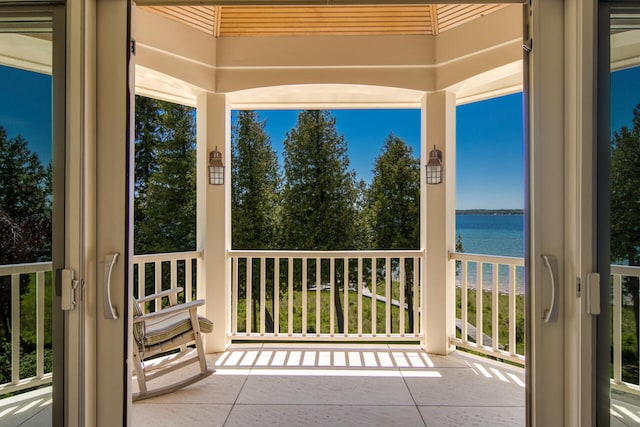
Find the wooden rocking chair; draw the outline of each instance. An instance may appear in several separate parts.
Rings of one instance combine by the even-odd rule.
[[[133,320],[134,350],[133,359],[136,376],[140,391],[132,396],[134,401],[169,393],[194,383],[212,374],[214,370],[208,369],[201,337],[201,333],[208,333],[212,331],[213,323],[204,317],[197,314],[197,307],[204,304],[205,300],[198,300],[182,304],[177,304],[177,294],[183,288],[175,288],[147,296],[133,301]],[[150,390],[147,386],[147,382],[196,362],[199,363],[200,371],[194,375],[176,383]],[[161,297],[169,297],[170,306],[158,310],[150,313],[144,313],[144,303]],[[149,359],[155,356],[175,349],[179,352],[161,358]],[[190,343],[195,343],[195,349],[188,347]]]

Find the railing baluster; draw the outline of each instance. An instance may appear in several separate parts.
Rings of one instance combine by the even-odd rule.
[[[492,347],[494,351],[499,350],[499,300],[498,277],[498,264],[494,263],[490,265],[492,265],[492,280],[493,278],[492,290]]]
[[[145,296],[145,286],[144,282],[145,276],[145,266],[144,262],[140,263],[136,263],[138,272],[137,294],[137,298],[141,298]]]
[[[622,381],[622,374],[621,327],[622,295],[622,275],[618,274],[613,275],[614,280],[613,305],[613,348],[614,382],[619,385]]]
[[[12,383],[17,384],[20,379],[19,352],[20,354],[20,274],[12,274],[11,278],[11,355],[12,359],[11,372]]]
[[[162,291],[162,282],[161,284],[162,276],[162,264],[159,260],[154,263],[154,293],[158,293]],[[155,310],[159,310],[162,306],[162,298],[155,298]]]
[[[373,257],[372,256],[371,284],[371,328],[372,336],[375,337],[377,333],[377,258]]]
[[[237,329],[238,305],[239,305],[238,284],[238,278],[239,274],[238,267],[238,258],[233,256],[232,261],[232,306],[231,331],[232,335],[237,335],[238,330]]]
[[[280,295],[280,257],[274,257],[273,260],[274,264],[273,293],[274,311],[273,315],[274,329],[274,333],[276,336],[279,335],[280,311],[279,303]]]
[[[293,335],[293,280],[294,274],[293,276],[294,271],[293,258],[289,256],[288,261],[288,334],[289,336]]]
[[[419,336],[422,331],[420,329],[421,322],[420,321],[420,307],[422,303],[422,295],[419,293],[423,286],[420,286],[420,279],[421,275],[420,272],[423,267],[421,262],[419,258],[415,257],[413,259],[413,332],[415,336]]]
[[[399,318],[399,330],[400,336],[405,337],[405,315],[406,311],[405,306],[405,258],[399,258],[400,268],[400,273],[399,291],[400,295]]]
[[[345,337],[349,335],[349,258],[344,258],[343,261],[343,332]]]
[[[392,331],[391,316],[392,295],[391,286],[391,265],[390,258],[386,256],[385,263],[385,294],[386,298],[385,309],[385,335],[390,336]]]
[[[508,321],[509,325],[509,353],[512,357],[516,355],[516,346],[517,348],[516,339],[516,269],[514,265],[509,265],[509,276],[508,280],[509,290],[509,317]]]
[[[315,296],[316,304],[316,322],[315,320],[316,328],[315,326],[316,332],[316,336],[319,336],[321,331],[321,320],[320,316],[321,310],[321,292],[320,294],[321,286],[321,269],[322,259],[318,257],[316,260],[316,292]]]
[[[308,327],[307,322],[307,285],[308,287],[307,280],[307,257],[303,257],[302,260],[302,332],[303,336],[306,336]]]
[[[482,261],[477,263],[476,278],[476,344],[481,347],[483,346],[483,278],[483,265]]]
[[[468,272],[468,261],[464,260],[461,263],[461,278],[462,282],[461,295],[461,320],[462,324],[461,331],[461,338],[464,343],[468,343]]]
[[[174,259],[170,261],[170,283],[171,289],[174,289],[178,287],[177,268],[177,261],[178,260]]]
[[[45,336],[44,332],[45,326],[45,271],[40,271],[36,273],[36,317],[37,327],[36,325],[37,343],[37,364],[36,362],[37,369],[36,376],[40,378],[44,375],[44,344]]]
[[[362,337],[363,330],[362,324],[363,320],[362,318],[363,314],[362,306],[363,302],[363,297],[362,293],[363,289],[363,278],[362,274],[363,264],[363,259],[360,257],[358,257],[357,262],[357,294],[358,292],[357,299],[358,304],[357,319],[357,330],[358,336]]]
[[[259,332],[263,337],[265,333],[266,313],[266,265],[266,261],[264,257],[259,257],[260,265],[260,328]]]
[[[335,332],[335,289],[336,285],[335,280],[335,258],[331,257],[329,261],[330,269],[330,276],[329,280],[330,290],[329,306],[330,320],[329,330],[330,336],[334,336]]]
[[[188,257],[185,261],[185,302],[189,302],[193,300],[193,288],[192,271],[193,259]],[[236,278],[236,286],[237,284],[237,276]]]
[[[246,257],[246,280],[245,284],[246,290],[246,305],[245,309],[246,327],[246,335],[250,335],[252,330],[251,326],[252,316],[252,267],[253,261],[251,257]]]

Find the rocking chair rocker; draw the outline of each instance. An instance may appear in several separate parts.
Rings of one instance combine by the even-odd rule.
[[[133,360],[135,368],[135,373],[140,391],[132,396],[134,401],[148,398],[171,392],[194,383],[212,374],[215,370],[207,368],[207,364],[201,337],[201,333],[208,333],[212,331],[213,323],[205,317],[198,315],[196,311],[198,306],[204,305],[205,300],[197,300],[182,304],[177,304],[177,294],[183,288],[175,288],[133,300],[133,321],[134,349]],[[179,382],[150,390],[147,386],[147,382],[198,361],[201,371]],[[145,302],[167,296],[171,305],[145,315],[143,307]],[[178,348],[178,352],[162,358],[150,359],[155,356]],[[195,349],[186,345],[195,343]]]

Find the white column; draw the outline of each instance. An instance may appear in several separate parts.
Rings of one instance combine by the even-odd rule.
[[[422,216],[422,246],[426,252],[425,264],[422,273],[423,292],[422,297],[422,328],[424,335],[422,346],[428,352],[445,355],[455,349],[449,343],[449,338],[455,334],[455,263],[449,260],[448,253],[455,250],[455,194],[456,183],[455,128],[456,124],[455,111],[455,94],[444,91],[427,94],[422,100],[422,144],[421,148],[422,166]],[[430,152],[435,146],[443,154],[443,180],[441,184],[426,185],[425,168]]]
[[[225,94],[204,93],[197,98],[197,249],[203,253],[203,259],[198,263],[197,292],[198,299],[205,299],[206,303],[202,313],[214,323],[213,332],[205,335],[205,348],[208,353],[224,351],[230,344],[228,333],[230,329],[230,270],[225,251],[230,247],[230,113]],[[210,185],[208,177],[208,154],[216,148],[223,154],[225,169],[225,185]]]

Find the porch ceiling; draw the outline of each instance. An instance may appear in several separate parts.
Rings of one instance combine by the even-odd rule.
[[[215,37],[236,36],[288,36],[323,35],[436,35],[464,24],[508,6],[507,4],[427,4],[417,5],[292,6],[143,6],[143,8],[197,29]]]

